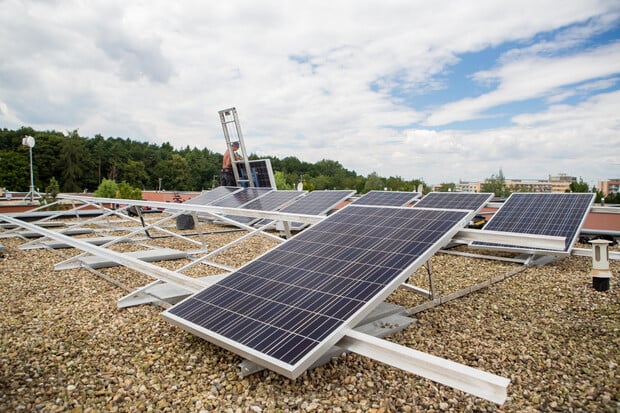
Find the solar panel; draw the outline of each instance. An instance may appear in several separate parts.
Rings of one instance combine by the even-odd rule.
[[[323,215],[333,209],[342,202],[355,194],[355,190],[317,190],[311,192],[280,210],[282,212],[312,215]],[[307,224],[296,222],[292,222],[289,227],[294,230],[299,230],[305,227]],[[256,225],[267,225],[271,220],[262,220]]]
[[[263,195],[241,206],[242,209],[246,209],[266,211],[276,211],[282,206],[299,197],[303,196],[305,192],[288,190],[279,190],[281,191],[274,190]],[[261,219],[260,218],[243,216],[227,216],[227,218],[231,218],[238,222],[248,225]]]
[[[415,192],[393,191],[381,191],[373,190],[363,195],[351,204],[358,205],[390,206],[404,206],[410,203],[415,199],[419,197],[420,193]]]
[[[216,206],[226,207],[237,208],[260,196],[273,190],[270,188],[244,188],[224,197],[217,200],[211,203],[211,205]]]
[[[451,238],[467,221],[473,213],[468,211],[391,207],[354,206],[349,205],[234,272],[219,282],[208,287],[162,313],[166,320],[207,340],[228,349],[290,378],[297,377],[379,304]]]
[[[513,193],[483,228],[482,233],[486,230],[503,231],[517,233],[556,236],[562,236],[566,237],[564,252],[570,252],[594,200],[595,194],[591,193]],[[525,248],[481,242],[475,242],[471,245],[480,246],[500,247],[517,250],[521,250]]]
[[[492,193],[483,193],[441,192],[430,192],[419,201],[415,203],[414,207],[436,208],[459,209],[464,209],[478,211],[493,198],[494,194]]]
[[[242,188],[236,187],[220,186],[207,191],[203,192],[199,195],[184,202],[184,203],[188,204],[197,205],[208,205],[215,201],[224,197],[232,193],[240,190]]]
[[[254,183],[254,187],[272,188],[276,189],[276,185],[270,161],[269,159],[263,159],[261,160],[250,160],[249,162],[252,182]],[[236,163],[240,180],[248,180],[248,178],[245,169],[245,162]],[[247,186],[246,184],[241,186]]]

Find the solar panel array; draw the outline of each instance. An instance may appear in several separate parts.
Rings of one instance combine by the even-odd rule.
[[[351,204],[358,205],[390,206],[404,206],[410,203],[422,194],[415,192],[389,191],[381,191],[373,190],[363,195]]]
[[[215,206],[237,208],[271,191],[271,188],[244,188],[240,190],[230,194],[211,203],[211,205]]]
[[[414,207],[436,208],[459,209],[464,209],[478,211],[493,198],[494,194],[492,193],[473,193],[451,192],[430,192],[419,201],[415,203]]]
[[[284,205],[299,197],[303,196],[304,192],[288,190],[274,190],[263,195],[241,206],[241,209],[245,209],[265,211],[275,211]],[[244,216],[227,216],[227,218],[231,218],[238,222],[250,225],[261,218]]]
[[[269,159],[264,159],[260,160],[250,160],[249,162],[251,174],[250,178],[254,184],[254,187],[272,188],[275,189],[276,185],[270,161]],[[245,169],[245,165],[244,161],[239,163],[236,163],[239,176],[241,180],[248,180],[248,178]],[[247,186],[246,184],[241,186]]]
[[[354,195],[356,191],[350,190],[317,190],[311,192],[295,201],[295,202],[279,210],[282,212],[311,215],[323,215],[333,209],[339,204],[348,198]],[[296,222],[290,222],[290,228],[294,230],[299,230],[307,226],[307,224]],[[271,220],[260,220],[256,225],[267,225]]]
[[[240,187],[236,187],[220,186],[204,192],[199,195],[184,202],[185,203],[195,205],[208,205],[232,193],[240,190]]]
[[[595,194],[591,193],[513,193],[487,223],[482,231],[489,230],[528,234],[556,236],[566,237],[564,252],[570,252],[594,200]],[[523,247],[479,242],[475,242],[471,245],[498,247],[523,250]]]
[[[163,317],[168,321],[221,346],[291,378],[295,378],[304,371],[404,281],[460,229],[473,213],[469,211],[359,206],[349,205],[239,269],[221,281],[201,291],[164,312]]]

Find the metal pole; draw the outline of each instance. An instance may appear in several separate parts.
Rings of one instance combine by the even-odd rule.
[[[35,188],[34,190],[33,170],[33,166],[32,151],[32,147],[29,147],[30,167],[30,196],[31,204],[34,200],[34,194]]]

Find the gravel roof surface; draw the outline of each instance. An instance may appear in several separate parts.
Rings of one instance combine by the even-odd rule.
[[[442,305],[416,314],[417,322],[387,340],[511,379],[507,401],[500,406],[354,354],[343,355],[292,380],[266,370],[241,379],[238,375],[241,358],[165,322],[159,315],[162,309],[150,304],[118,310],[117,301],[126,291],[84,269],[53,271],[54,264],[77,252],[70,250],[20,250],[21,239],[1,239],[6,248],[0,261],[0,411],[85,412],[113,411],[226,412],[316,412],[503,411],[507,412],[548,411],[620,412],[620,324],[619,261],[611,261],[612,290],[600,293],[592,289],[591,258],[569,257],[541,267],[528,267],[504,281]],[[444,295],[520,268],[518,264],[438,254],[431,259],[436,291]],[[236,266],[276,244],[259,236],[224,253],[217,261]],[[151,281],[145,276],[123,267],[101,270],[120,284],[134,289]],[[387,299],[408,308],[425,302],[425,298],[400,288]],[[210,251],[238,237],[240,233],[207,235]],[[217,274],[222,271],[201,266],[192,270],[195,275]],[[411,278],[422,287],[427,280],[426,270],[422,269]],[[181,267],[184,260],[157,264],[172,269]],[[175,246],[172,240],[160,239],[160,246]],[[131,249],[120,245],[113,248],[120,251]]]

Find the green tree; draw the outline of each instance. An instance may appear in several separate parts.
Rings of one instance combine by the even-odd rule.
[[[569,186],[570,188],[570,192],[579,193],[585,193],[590,192],[589,186],[586,182],[585,183],[581,177],[578,182],[571,182]]]
[[[122,181],[118,186],[117,198],[124,199],[133,199],[142,200],[142,192],[139,188],[135,188],[125,181]]]
[[[64,140],[58,161],[63,165],[63,176],[64,182],[62,186],[63,191],[68,192],[81,192],[84,172],[88,169],[88,165],[90,158],[85,146],[84,140],[80,138],[76,129]]]
[[[147,183],[149,179],[144,163],[141,161],[135,161],[130,159],[127,162],[123,169],[124,169],[124,182],[128,182],[127,183],[138,188],[144,188]]]
[[[380,178],[376,172],[371,172],[373,173],[369,174],[366,180],[364,187],[364,193],[368,192],[372,190],[383,190],[385,186],[382,178]]]
[[[274,171],[274,177],[276,184],[276,186],[278,190],[290,190],[294,189],[293,185],[291,185],[286,182],[286,178],[284,173],[280,171]]]
[[[191,186],[190,168],[187,160],[178,154],[173,154],[171,159],[160,162],[156,168],[156,174],[162,178],[162,187],[171,190],[183,191],[190,190]]]
[[[27,153],[23,151],[0,151],[0,187],[3,187],[10,191],[26,191],[29,187],[30,178],[29,177],[29,161]]]
[[[107,198],[116,198],[118,190],[118,186],[115,181],[104,178],[96,190],[93,195],[96,197]]]

